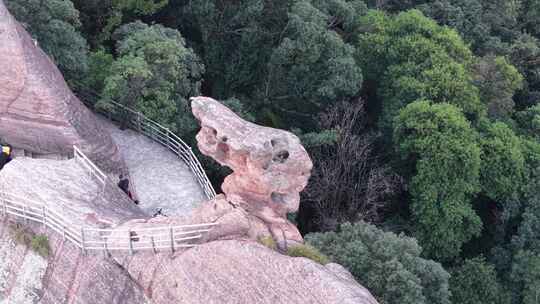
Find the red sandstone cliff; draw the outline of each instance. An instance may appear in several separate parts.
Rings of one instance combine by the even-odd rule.
[[[79,145],[87,155],[107,169],[115,171],[123,167],[118,150],[109,134],[99,125],[94,116],[73,94],[67,86],[60,72],[47,55],[39,48],[26,31],[10,14],[1,0],[0,1],[0,138],[6,141],[15,147],[41,154],[71,154],[73,145]]]

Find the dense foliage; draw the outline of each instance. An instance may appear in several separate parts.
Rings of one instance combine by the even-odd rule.
[[[415,234],[429,255],[442,259],[452,258],[458,255],[463,244],[479,234],[482,226],[480,219],[471,207],[471,197],[479,190],[480,150],[475,140],[476,134],[460,110],[456,107],[447,103],[435,104],[423,100],[414,102],[402,109],[394,121],[396,125],[394,138],[401,156],[407,163],[416,164],[413,175],[410,179],[411,209],[413,215]]]
[[[384,304],[416,304],[429,303],[438,304],[449,303],[449,291],[448,280],[450,276],[438,263],[421,257],[422,249],[413,238],[382,231],[376,227],[361,221],[354,224],[346,223],[342,224],[338,232],[308,234],[305,239],[311,244],[318,248],[331,259],[347,267],[358,281],[379,297],[380,302]]]
[[[190,140],[196,127],[189,110],[188,97],[201,93],[221,100],[251,122],[291,130],[299,136],[314,159],[313,176],[304,194],[296,221],[308,240],[328,257],[344,265],[384,303],[536,303],[540,285],[540,0],[284,0],[197,0],[6,0],[8,7],[46,53],[54,60],[70,85],[82,99],[99,107],[112,100],[137,109]],[[208,160],[205,165],[217,185],[226,171]]]

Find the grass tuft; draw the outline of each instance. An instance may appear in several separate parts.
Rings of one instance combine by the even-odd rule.
[[[312,260],[322,265],[326,265],[326,264],[330,263],[330,259],[315,248],[309,245],[296,245],[288,248],[287,253],[289,256],[294,257],[304,257]]]

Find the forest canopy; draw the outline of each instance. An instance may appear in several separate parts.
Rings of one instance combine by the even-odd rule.
[[[534,304],[540,293],[540,0],[289,0],[281,1],[259,0],[6,0],[9,9],[57,65],[72,89],[87,105],[105,107],[109,99],[134,108],[192,142],[197,127],[189,111],[189,97],[201,94],[219,99],[243,117],[259,124],[289,130],[298,135],[314,160],[312,179],[303,194],[299,213],[288,216],[295,220],[307,241],[335,261],[342,264],[383,303],[461,303]],[[219,185],[226,172],[210,160],[203,159],[214,184]]]

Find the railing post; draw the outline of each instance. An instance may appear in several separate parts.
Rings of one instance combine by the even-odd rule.
[[[173,228],[171,227],[169,227],[170,244],[171,246],[171,252],[174,253],[174,243]]]
[[[130,228],[128,232],[129,242],[129,247],[130,255],[133,255],[134,253],[132,239],[131,233],[131,229]]]
[[[3,209],[2,207],[3,212],[3,216],[7,216],[7,204],[5,199],[3,197],[2,199],[2,203],[3,207],[2,205]]]
[[[104,248],[104,256],[107,257],[109,256],[108,251],[107,239],[106,236],[101,236],[103,240]]]
[[[137,130],[140,134],[141,131],[142,119],[142,114],[139,112],[137,112],[137,120],[136,118],[137,124]]]
[[[81,227],[81,246],[82,252],[85,256],[86,255],[85,240],[85,232],[84,227]]]
[[[154,238],[153,236],[150,237],[151,239],[152,248],[155,255],[157,252],[155,246]]]
[[[45,206],[42,206],[42,215],[43,219],[42,223],[45,228],[46,226],[46,210]]]
[[[29,221],[27,217],[26,210],[26,205],[23,205],[23,215],[26,223],[28,224]]]
[[[102,192],[98,195],[101,195],[103,198],[105,195],[105,191],[108,177],[106,177],[102,184],[101,191]]]

